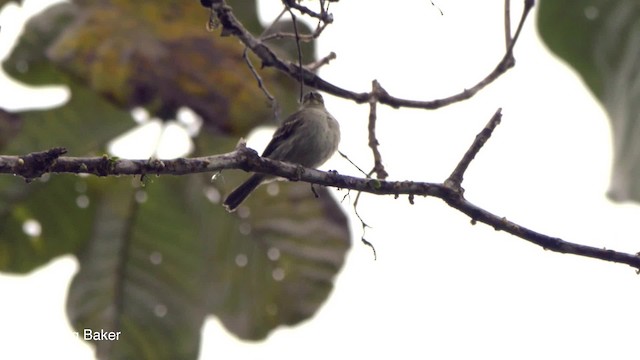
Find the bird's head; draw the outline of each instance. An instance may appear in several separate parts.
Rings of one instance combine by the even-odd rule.
[[[303,98],[302,105],[305,106],[314,106],[312,105],[320,106],[324,106],[324,101],[322,96],[317,92],[310,92],[306,94],[305,94]]]

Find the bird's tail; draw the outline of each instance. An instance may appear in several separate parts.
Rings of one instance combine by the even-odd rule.
[[[260,185],[264,179],[264,175],[260,174],[254,174],[246,181],[239,186],[228,195],[223,204],[227,211],[232,212],[250,195],[252,191]]]

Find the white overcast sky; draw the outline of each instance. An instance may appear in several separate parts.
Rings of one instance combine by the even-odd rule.
[[[640,321],[640,278],[627,266],[553,253],[481,224],[471,226],[468,218],[437,199],[418,198],[412,207],[405,198],[366,196],[362,198],[359,212],[372,227],[365,235],[377,248],[378,260],[374,262],[370,249],[360,244],[361,229],[348,203],[343,208],[350,215],[354,244],[331,297],[314,318],[297,327],[276,330],[264,343],[246,343],[228,334],[214,318],[204,328],[201,358],[271,359],[384,358],[421,359],[637,359],[638,325]],[[498,106],[503,108],[503,121],[467,171],[464,184],[467,197],[478,205],[537,231],[575,242],[634,253],[640,250],[636,223],[640,213],[638,206],[613,204],[605,198],[611,163],[610,132],[606,116],[571,70],[552,56],[540,43],[532,16],[528,20],[516,50],[517,67],[470,101],[436,111],[396,110],[381,105],[378,110],[378,134],[383,158],[391,179],[442,182]],[[321,71],[323,78],[354,91],[367,91],[375,78],[394,96],[426,100],[448,96],[478,82],[499,62],[504,50],[502,1],[435,0],[444,16],[426,0],[381,1],[345,0],[332,4],[335,20],[319,40],[320,57],[334,51],[339,57]],[[73,338],[64,312],[65,292],[78,264],[72,257],[61,258],[26,276],[0,275],[0,358],[52,358],[85,359],[93,357],[90,347]],[[327,107],[342,124],[342,150],[364,168],[372,166],[366,131],[368,108],[326,95]],[[14,6],[1,14],[0,55],[5,57],[23,14]],[[10,108],[33,102],[34,96],[1,78],[0,106]],[[352,166],[336,156],[323,168],[356,175]],[[261,1],[264,19],[274,18],[280,1]],[[263,133],[249,143],[259,149],[269,137]],[[51,1],[25,1],[31,10]],[[514,1],[513,17],[518,18],[522,1]],[[64,91],[46,98],[64,100]]]

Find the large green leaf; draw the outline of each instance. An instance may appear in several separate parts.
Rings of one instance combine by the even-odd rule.
[[[61,254],[76,253],[81,265],[69,291],[67,313],[81,336],[85,330],[121,332],[117,342],[94,341],[100,359],[194,359],[198,354],[201,324],[208,313],[218,316],[230,331],[245,339],[262,339],[276,326],[295,324],[312,316],[327,298],[350,245],[349,232],[345,216],[325,189],[316,189],[320,197],[316,199],[307,183],[279,183],[279,196],[270,195],[263,186],[235,214],[226,213],[220,204],[221,197],[246,177],[239,171],[224,173],[224,181],[210,182],[209,175],[153,178],[139,179],[101,179],[57,174],[28,183],[13,177],[0,177],[0,271],[26,272]],[[0,144],[4,152],[21,154],[64,145],[72,156],[103,153],[105,143],[133,125],[127,107],[143,105],[156,115],[171,116],[180,105],[190,107],[203,117],[205,125],[196,142],[196,156],[232,150],[239,135],[272,118],[271,109],[262,105],[264,97],[241,59],[242,47],[232,38],[221,38],[204,30],[208,13],[195,2],[171,1],[157,3],[101,0],[57,5],[30,21],[14,52],[2,67],[14,77],[29,84],[67,84],[72,95],[68,104],[49,111],[0,112]],[[294,88],[281,85],[281,75],[262,71],[263,80],[282,99],[296,99]],[[254,1],[244,2],[240,14],[252,28],[258,27]],[[38,235],[27,228],[34,221],[42,227]]]
[[[213,204],[197,193],[192,198],[193,214],[208,214],[201,220],[209,243],[213,247],[208,262],[211,267],[209,309],[217,315],[228,329],[243,338],[258,339],[265,337],[269,331],[280,324],[295,324],[313,315],[330,293],[335,275],[343,265],[350,243],[347,219],[327,190],[323,188],[317,188],[318,199],[314,196],[309,184],[303,183],[277,182],[257,189],[236,212],[228,214],[217,203]],[[213,185],[202,183],[192,187],[206,192],[217,200],[219,194],[225,194],[247,177],[243,172],[233,171],[224,173]],[[221,140],[211,137],[199,138],[199,147],[205,151],[219,144]]]
[[[206,313],[204,295],[206,291],[206,273],[204,251],[206,246],[189,213],[184,211],[186,204],[185,198],[179,196],[185,188],[182,183],[185,179],[165,178],[145,188],[134,188],[129,179],[115,180],[111,179],[98,200],[97,212],[90,241],[79,256],[80,270],[73,280],[67,305],[70,320],[83,336],[86,329],[120,332],[119,341],[104,341],[93,339],[98,357],[108,359],[192,359],[198,356],[200,328]]]
[[[0,9],[2,9],[6,4],[10,3],[14,3],[19,4],[23,2],[19,0],[0,0]]]
[[[215,37],[205,29],[203,20],[207,19],[208,13],[195,2],[176,0],[159,2],[113,0],[87,3],[73,8],[78,14],[74,20],[47,50],[47,57],[60,68],[80,79],[93,89],[122,107],[145,106],[152,114],[164,119],[172,119],[180,106],[187,106],[202,117],[206,126],[224,133],[245,134],[256,125],[263,123],[271,118],[271,110],[241,56],[243,48],[239,42],[231,38]],[[279,95],[284,94],[284,88],[276,80],[279,76],[272,71],[263,73],[264,80],[269,82],[270,88]],[[254,9],[252,2],[246,2],[243,6]]]
[[[229,214],[219,204],[220,194],[226,192],[243,175],[238,173],[227,173],[222,180],[211,183],[207,176],[153,178],[143,187],[134,188],[128,179],[110,179],[108,188],[95,200],[97,209],[90,240],[79,256],[81,267],[69,292],[68,313],[76,329],[81,333],[86,329],[101,329],[122,333],[119,342],[95,342],[99,356],[111,359],[190,359],[197,354],[200,327],[206,313],[215,314],[235,334],[246,339],[262,339],[279,324],[295,324],[313,315],[329,295],[335,275],[341,268],[350,245],[347,221],[335,202],[324,188],[316,190],[320,197],[313,196],[308,183],[281,183],[281,194],[275,197],[262,188],[237,213]],[[204,147],[231,143],[213,137]]]
[[[15,114],[5,113],[0,122],[6,131],[0,132],[0,142],[4,154],[22,154],[61,146],[65,147],[75,155],[85,155],[101,153],[109,140],[133,125],[130,115],[125,111],[118,109],[94,92],[77,83],[54,67],[42,53],[74,15],[71,7],[63,5],[52,8],[52,12],[34,19],[8,60],[2,65],[16,79],[36,84],[49,83],[64,83],[69,87],[72,97],[63,107],[45,111],[26,111]],[[4,176],[0,180],[0,271],[27,272],[62,254],[73,253],[88,239],[93,209],[92,197],[96,194],[88,190],[87,182],[84,178],[73,176],[47,176],[27,185],[23,179]],[[25,226],[30,225],[40,227],[40,233],[25,232]]]
[[[243,338],[258,339],[265,337],[270,330],[281,324],[295,324],[312,316],[326,299],[332,289],[335,275],[343,265],[345,253],[350,246],[346,219],[326,189],[317,189],[318,199],[310,195],[311,191],[308,184],[281,184],[279,198],[277,201],[262,188],[247,204],[252,210],[239,212],[242,216],[236,215],[232,223],[224,222],[224,237],[215,243],[221,251],[214,252],[211,264],[214,268],[211,289],[212,311],[219,317],[226,327]]]
[[[564,1],[540,0],[538,26],[541,36],[550,49],[570,64],[581,76],[587,85],[603,105],[609,116],[613,130],[614,162],[609,196],[615,200],[622,201],[627,200],[640,201],[640,0],[568,0]]]
[[[89,236],[94,209],[92,198],[93,194],[87,190],[86,180],[78,177],[45,177],[27,186],[24,182],[13,177],[0,177],[0,270],[23,273],[30,271],[57,256],[75,252],[86,240]]]

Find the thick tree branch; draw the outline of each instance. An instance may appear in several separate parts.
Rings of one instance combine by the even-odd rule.
[[[19,175],[38,173],[83,173],[101,176],[118,175],[137,175],[154,174],[179,175],[206,172],[214,172],[225,169],[240,169],[271,174],[297,181],[303,181],[316,184],[371,193],[381,195],[389,195],[430,196],[440,198],[452,207],[468,215],[473,223],[480,222],[491,226],[495,229],[504,231],[552,251],[577,255],[625,264],[640,270],[640,256],[604,249],[572,243],[536,232],[485,210],[466,200],[460,192],[444,184],[406,181],[386,181],[374,179],[360,178],[296,166],[296,165],[259,157],[255,151],[247,148],[240,147],[229,153],[212,156],[187,159],[161,160],[134,160],[114,159],[107,157],[80,158],[68,157],[59,157],[52,164],[41,169],[25,169],[24,159],[32,155],[20,156],[0,156],[0,173]]]
[[[162,174],[180,175],[207,172],[215,172],[225,169],[242,169],[246,171],[266,173],[293,180],[381,195],[408,195],[411,200],[417,196],[430,196],[440,198],[450,206],[469,216],[474,224],[478,222],[484,223],[500,231],[504,231],[549,250],[619,263],[626,264],[640,270],[640,256],[626,253],[568,242],[562,239],[542,234],[510,221],[503,217],[487,211],[465,199],[464,193],[459,185],[468,166],[500,121],[499,109],[485,127],[478,135],[450,177],[444,184],[407,181],[389,181],[367,178],[360,178],[306,168],[261,157],[254,150],[246,148],[242,143],[233,151],[225,154],[188,159],[160,160],[129,160],[110,158],[106,156],[87,158],[62,157],[66,150],[60,148],[19,156],[0,156],[0,173],[18,175],[30,180],[45,173],[82,173],[100,176]]]

